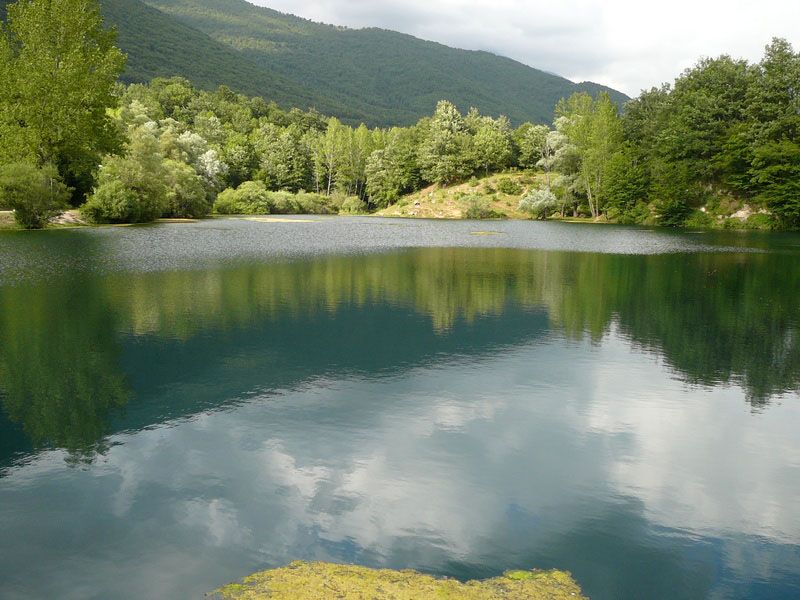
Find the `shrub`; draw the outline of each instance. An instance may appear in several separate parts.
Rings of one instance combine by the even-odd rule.
[[[520,195],[522,192],[522,188],[515,182],[509,178],[505,178],[498,181],[497,189],[501,192],[508,195]]]
[[[167,189],[164,182],[164,171],[160,160],[142,162],[137,158],[128,158],[113,156],[106,158],[105,164],[98,175],[98,184],[90,198],[81,208],[81,212],[89,221],[97,223],[129,223],[148,222],[160,217],[166,209],[167,199]]]
[[[684,225],[691,211],[689,206],[682,198],[677,198],[667,197],[654,203],[654,207],[658,215],[657,220],[659,225],[680,227]]]
[[[300,208],[302,213],[307,214],[331,214],[333,211],[330,197],[317,194],[302,192],[296,193],[296,203]]]
[[[236,190],[233,188],[227,188],[218,195],[213,205],[213,211],[218,214],[241,214],[241,210],[236,200]]]
[[[475,188],[473,187],[477,187],[479,184],[478,179],[473,175],[469,180],[469,186]]]
[[[193,168],[184,163],[168,160],[164,162],[167,191],[166,196],[166,204],[163,216],[182,218],[198,218],[205,217],[209,213],[211,206],[207,199],[206,191],[202,179]]]
[[[505,216],[493,210],[490,207],[488,199],[478,196],[473,195],[466,198],[463,204],[464,208],[463,214],[463,218],[468,219],[478,219],[501,218]]]
[[[245,181],[236,189],[228,188],[218,195],[213,206],[215,214],[269,214],[276,211],[274,203],[264,183],[260,181]]]
[[[40,229],[46,226],[50,218],[59,214],[67,208],[67,201],[70,196],[69,189],[63,184],[55,167],[49,166],[39,168],[27,163],[13,163],[0,168],[0,203],[14,210],[14,216],[18,225],[26,229]]]
[[[745,228],[750,229],[761,229],[765,230],[774,229],[776,225],[773,215],[761,213],[757,213],[749,216],[744,224]]]
[[[122,181],[114,180],[99,186],[81,208],[82,215],[92,223],[114,223],[137,222],[141,221],[140,216],[142,212],[140,195],[134,190],[128,187]]]
[[[559,203],[555,195],[549,190],[544,189],[533,191],[519,202],[519,210],[528,213],[536,218],[544,220],[547,216],[553,212],[559,207]]]
[[[340,214],[365,214],[368,210],[367,204],[360,198],[356,196],[352,196],[345,199],[342,204],[340,210]]]
[[[269,192],[269,199],[274,207],[274,212],[278,214],[297,214],[302,212],[299,205],[296,201],[295,197],[292,193],[284,191],[277,192]]]
[[[693,210],[685,222],[685,227],[694,227],[701,228],[713,226],[713,219],[709,214],[698,209],[699,210]]]

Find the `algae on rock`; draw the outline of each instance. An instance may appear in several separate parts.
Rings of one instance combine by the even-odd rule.
[[[499,577],[482,581],[470,581],[463,583],[453,579],[440,579],[411,570],[396,571],[385,569],[376,570],[358,566],[314,562],[296,561],[283,568],[263,571],[245,578],[242,583],[225,586],[212,593],[212,597],[222,600],[325,600],[337,598],[347,600],[527,600],[586,600],[579,587],[566,571],[510,571]]]

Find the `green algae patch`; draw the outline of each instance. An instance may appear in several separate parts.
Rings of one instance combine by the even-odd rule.
[[[453,579],[440,579],[411,570],[398,571],[316,562],[296,561],[282,568],[260,572],[245,578],[242,583],[227,585],[212,593],[211,597],[221,600],[327,600],[331,599],[360,600],[587,600],[569,573],[561,571],[508,571],[503,576],[482,581],[470,581],[463,583]]]

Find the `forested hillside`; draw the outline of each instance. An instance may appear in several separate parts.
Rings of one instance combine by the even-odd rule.
[[[104,0],[101,4],[101,12],[107,25],[116,25],[118,34],[117,45],[128,55],[126,68],[120,78],[125,83],[145,83],[156,77],[170,77],[178,75],[188,78],[201,89],[213,90],[222,84],[241,93],[267,98],[287,109],[295,106],[314,107],[325,113],[348,115],[348,107],[331,100],[323,94],[315,93],[246,58],[239,52],[214,40],[205,34],[138,0]],[[6,6],[16,0],[0,0],[0,18],[5,19]]]
[[[582,90],[594,95],[605,90],[620,104],[628,99],[625,95],[593,83],[578,84],[490,53],[459,50],[385,29],[351,29],[321,24],[253,5],[243,0],[150,0],[102,0],[100,9],[107,25],[117,25],[118,45],[129,57],[121,80],[126,83],[146,82],[155,77],[184,76],[201,89],[212,90],[223,84],[237,92],[274,101],[283,108],[312,108],[337,117],[347,124],[378,126],[410,125],[431,112],[440,98],[449,98],[464,112],[474,106],[484,114],[507,115],[513,124],[552,122],[554,104],[561,98]],[[0,0],[0,17],[5,18],[5,7],[13,0]]]
[[[330,111],[317,103],[317,109],[337,116],[347,123],[385,126],[410,125],[433,110],[438,100],[448,98],[463,112],[474,106],[484,114],[506,114],[514,125],[524,122],[547,123],[552,121],[554,104],[559,100],[581,90],[593,95],[604,90],[609,92],[614,100],[621,103],[628,99],[623,94],[592,83],[575,84],[563,78],[533,69],[518,62],[489,53],[459,50],[392,31],[371,28],[357,30],[320,24],[253,5],[243,0],[147,0],[149,4],[236,50],[248,59],[316,92],[336,104],[349,107],[347,111]],[[130,53],[128,48],[121,27],[120,46]],[[298,101],[292,105],[307,108],[309,104]],[[243,91],[240,86],[228,84],[236,91]],[[258,93],[269,100],[270,93]],[[196,77],[187,75],[195,83]]]

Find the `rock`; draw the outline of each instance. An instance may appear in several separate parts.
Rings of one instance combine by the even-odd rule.
[[[520,570],[508,571],[502,576],[487,580],[462,583],[454,579],[440,579],[411,570],[370,569],[365,567],[315,562],[296,561],[283,568],[264,571],[245,578],[242,582],[225,586],[212,593],[212,597],[223,600],[314,600],[333,598],[348,600],[439,600],[443,599],[476,600],[510,600],[514,599],[545,600],[587,600],[569,573],[561,571],[530,571]]]

